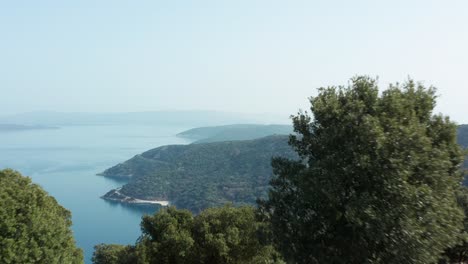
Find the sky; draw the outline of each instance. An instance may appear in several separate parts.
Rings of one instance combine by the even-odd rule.
[[[459,123],[468,123],[468,112],[465,106],[468,96],[468,0],[402,0],[385,1],[365,0],[347,1],[245,0],[227,1],[214,0],[170,1],[146,0],[133,1],[111,0],[49,1],[0,0],[0,114],[8,114],[37,111],[82,112],[124,112],[170,110],[209,110],[238,112],[295,114],[299,109],[308,109],[308,97],[316,95],[318,87],[333,85],[346,85],[351,77],[358,75],[378,76],[382,89],[392,82],[402,82],[410,78],[437,87],[440,96],[436,110],[450,116]]]

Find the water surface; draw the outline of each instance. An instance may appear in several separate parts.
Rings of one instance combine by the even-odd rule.
[[[66,126],[59,129],[41,130],[30,130],[0,133],[0,169],[7,168],[12,168],[32,178],[33,182],[42,186],[46,191],[57,199],[60,204],[72,212],[73,230],[78,246],[84,250],[86,263],[90,263],[94,245],[101,243],[133,244],[140,234],[139,224],[142,214],[155,212],[156,207],[139,205],[127,206],[106,201],[99,198],[109,190],[120,186],[124,183],[95,175],[107,168],[124,161],[146,150],[166,144],[188,144],[186,140],[175,137],[176,133],[183,131],[188,127],[148,126],[120,126],[114,125],[94,126]]]

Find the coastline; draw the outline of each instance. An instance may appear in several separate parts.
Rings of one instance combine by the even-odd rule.
[[[161,200],[148,200],[135,198],[121,193],[120,190],[122,188],[118,188],[110,191],[103,196],[101,196],[102,199],[119,202],[123,203],[134,204],[157,204],[165,207],[169,206],[170,202],[169,201]]]

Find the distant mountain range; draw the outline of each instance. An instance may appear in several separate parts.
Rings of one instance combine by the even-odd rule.
[[[0,124],[0,132],[4,132],[21,131],[28,130],[47,129],[59,129],[59,127],[46,126],[34,125],[26,125],[8,124]]]
[[[282,116],[271,114],[251,114],[209,111],[155,111],[151,112],[108,113],[72,113],[50,112],[35,112],[19,114],[7,116],[0,116],[0,123],[8,124],[29,125],[54,126],[77,125],[134,125],[138,124],[143,125],[169,125],[192,126],[192,127],[203,126],[223,125],[237,123],[261,123],[265,124],[272,123],[285,123],[289,121],[287,116]]]

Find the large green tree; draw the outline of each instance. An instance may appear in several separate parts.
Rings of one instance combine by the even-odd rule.
[[[138,263],[135,254],[135,248],[132,246],[126,246],[115,244],[99,244],[94,247],[94,253],[92,258],[93,264],[128,264],[132,263],[133,264]]]
[[[134,247],[102,244],[95,247],[93,260],[95,264],[132,264],[136,263],[185,264],[256,264],[283,263],[279,255],[271,245],[264,245],[260,240],[258,234],[265,225],[257,220],[254,208],[246,206],[242,207],[225,206],[217,208],[212,208],[202,211],[199,215],[193,216],[188,210],[179,210],[172,207],[164,209],[152,216],[144,216],[141,224],[143,233]]]
[[[271,224],[276,244],[288,262],[293,263],[436,263],[444,249],[455,244],[463,226],[463,213],[457,203],[455,194],[462,180],[461,166],[464,155],[456,142],[456,125],[443,115],[433,115],[436,99],[435,89],[425,87],[410,80],[401,85],[396,83],[380,94],[376,81],[368,77],[355,77],[347,87],[334,87],[320,88],[317,96],[310,98],[312,115],[302,112],[292,118],[296,135],[291,135],[290,142],[300,156],[300,160],[296,161],[278,158],[273,160],[274,176],[269,197],[261,206]]]
[[[188,263],[191,258],[191,253],[193,252],[194,242],[191,232],[194,220],[190,211],[186,210],[178,210],[173,207],[169,207],[168,209],[164,209],[153,216],[143,216],[141,226],[143,233],[136,246],[139,263],[170,263],[179,264]]]
[[[69,211],[60,206],[54,198],[46,193],[40,186],[31,183],[31,180],[12,170],[0,170],[0,263],[33,263],[56,264],[68,264],[83,263],[82,251],[76,247],[72,232],[70,228],[71,224],[71,215]]]
[[[199,215],[195,217],[193,229],[193,235],[195,242],[195,249],[192,257],[196,260],[192,263],[202,264],[209,263],[256,264],[282,263],[279,255],[271,245],[264,245],[259,238],[259,233],[262,231],[264,224],[258,221],[254,209],[248,206],[239,207],[225,206],[220,208],[210,208],[205,210]]]

